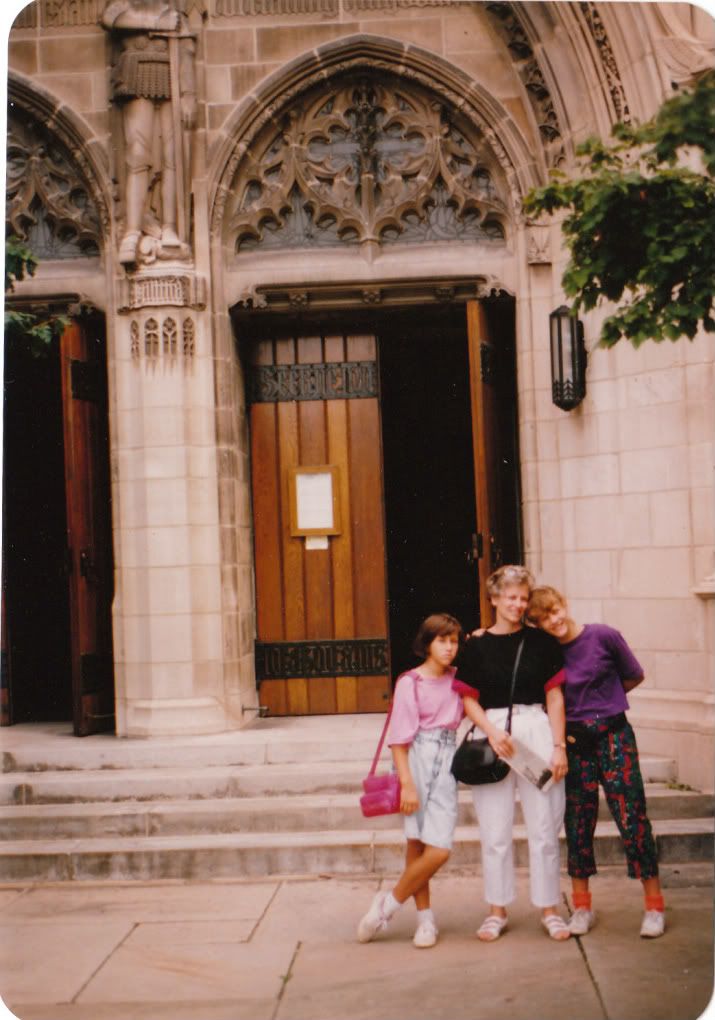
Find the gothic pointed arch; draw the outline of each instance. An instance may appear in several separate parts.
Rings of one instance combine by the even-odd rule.
[[[13,74],[8,81],[6,212],[6,231],[24,239],[40,258],[65,259],[99,255],[111,228],[108,170],[105,157],[97,141],[79,118],[51,95]]]
[[[241,104],[226,132],[225,142],[216,160],[212,204],[212,227],[234,251],[257,245],[308,246],[315,244],[386,244],[439,238],[440,230],[448,230],[445,238],[499,242],[520,216],[521,197],[545,172],[504,107],[460,69],[416,46],[361,34],[327,45],[299,58],[265,81]]]

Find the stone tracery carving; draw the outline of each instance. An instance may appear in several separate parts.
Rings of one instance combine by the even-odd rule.
[[[598,50],[617,120],[626,123],[630,123],[631,118],[624,87],[621,80],[619,71],[610,41],[596,4],[590,0],[581,0],[580,7],[586,23]]]
[[[10,116],[8,122],[6,221],[13,233],[27,242],[39,258],[69,258],[98,255],[100,246],[101,228],[97,211],[86,184],[78,174],[71,157],[64,147],[33,119]]]
[[[165,357],[177,355],[178,345],[178,337],[176,320],[170,316],[164,319],[162,326],[162,339],[163,353]]]
[[[161,361],[165,365],[176,365],[183,356],[184,363],[189,365],[194,357],[196,329],[193,318],[189,316],[181,320],[169,315],[160,321],[157,316],[150,315],[141,326],[139,320],[131,319],[129,332],[130,342],[130,353],[133,361],[138,362],[142,361],[142,349],[140,338],[142,332],[144,337],[143,358],[149,364],[157,364]]]
[[[284,247],[347,243],[391,244],[403,240],[503,240],[507,210],[496,159],[479,130],[463,131],[449,112],[435,98],[390,77],[370,78],[364,75],[352,75],[296,103],[282,116],[281,127],[236,160],[232,215],[228,226],[238,249],[257,246]]]
[[[130,327],[130,351],[132,359],[136,359],[140,357],[139,330],[139,326],[137,320],[132,320]]]
[[[153,359],[159,356],[159,326],[158,322],[154,317],[150,317],[144,324],[145,355],[149,359]]]
[[[564,149],[561,128],[556,110],[544,73],[534,52],[528,34],[521,21],[515,3],[500,2],[488,2],[485,7],[495,19],[506,42],[508,48],[515,58],[515,67],[531,100],[539,131],[543,140],[546,160],[549,167],[557,166],[564,159]]]

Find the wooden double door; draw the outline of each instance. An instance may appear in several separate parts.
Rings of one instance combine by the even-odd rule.
[[[257,621],[256,670],[260,702],[275,716],[384,711],[397,674],[417,662],[410,648],[419,622],[432,611],[452,612],[470,629],[489,617],[483,581],[497,563],[517,559],[520,553],[514,369],[513,305],[472,303],[464,306],[301,321],[241,319],[236,327],[245,358],[250,417]]]
[[[23,337],[13,336],[6,341],[4,375],[3,568],[3,723],[72,720],[76,736],[114,727],[114,696],[111,612],[113,580],[105,338],[103,317],[85,316],[69,323],[60,337],[38,351]]]

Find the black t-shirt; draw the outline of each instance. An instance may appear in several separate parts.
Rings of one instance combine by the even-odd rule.
[[[532,627],[524,627],[519,631],[509,634],[499,635],[486,632],[480,637],[469,638],[456,661],[457,670],[456,679],[477,690],[480,705],[483,709],[508,707],[512,672],[519,643],[524,637],[524,646],[518,669],[513,700],[514,704],[545,704],[545,693],[550,687],[564,683],[562,648],[554,638]]]

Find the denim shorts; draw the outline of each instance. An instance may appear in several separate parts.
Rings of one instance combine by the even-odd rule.
[[[418,731],[410,746],[408,757],[409,767],[415,783],[420,805],[419,810],[412,815],[404,816],[404,829],[406,838],[419,840],[425,844],[449,850],[452,846],[457,817],[457,784],[450,770],[456,746],[456,731],[443,728]]]

